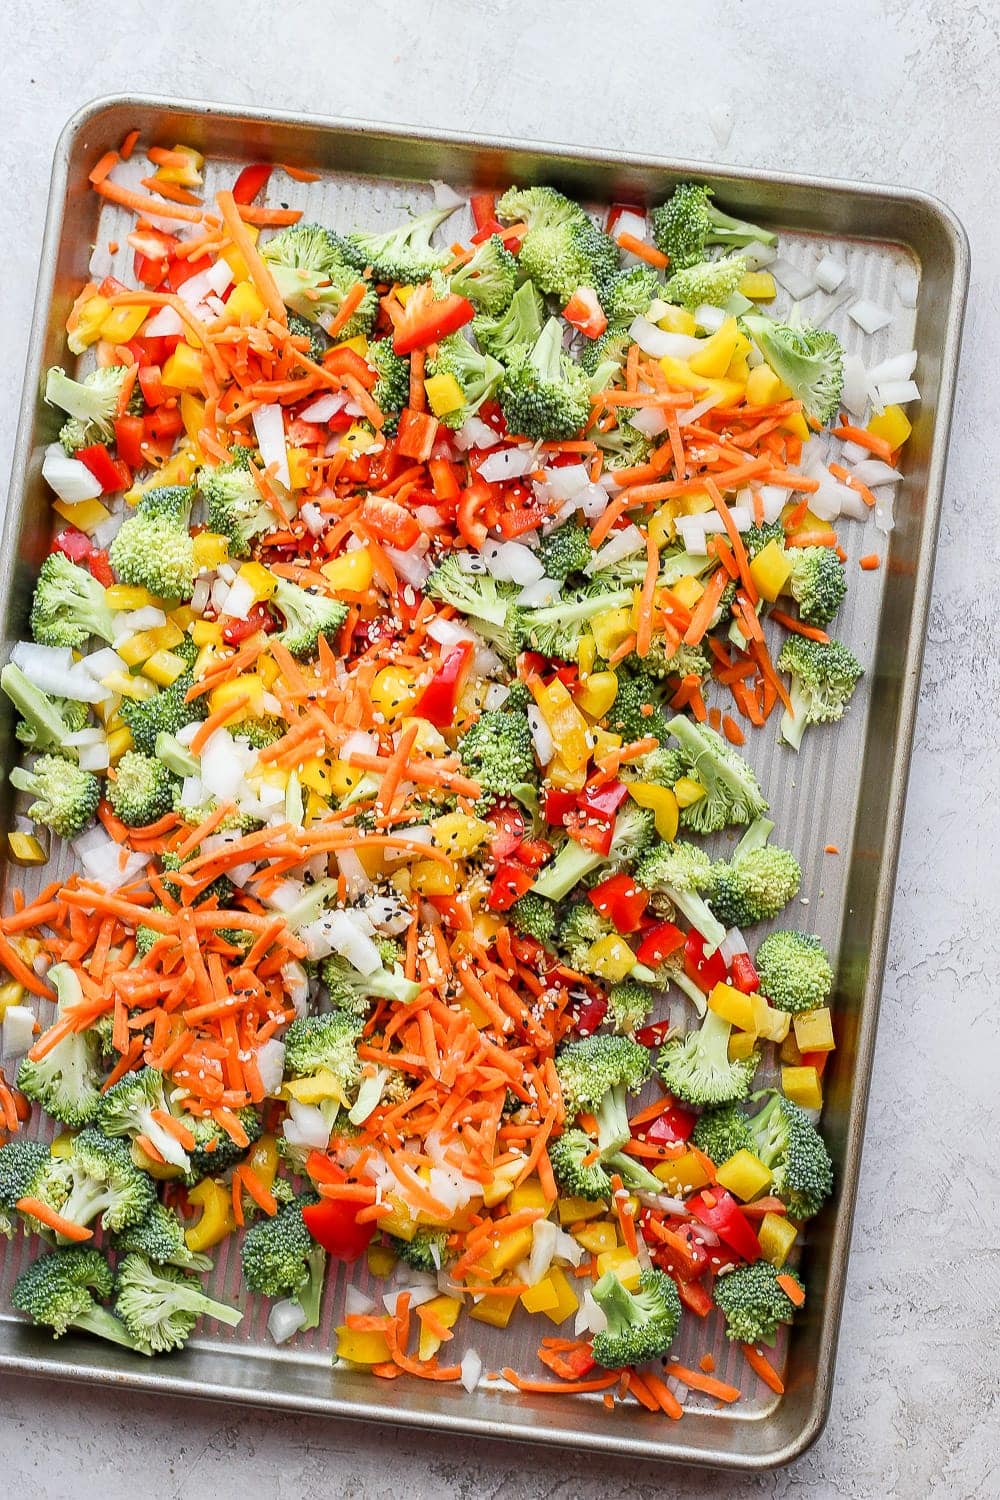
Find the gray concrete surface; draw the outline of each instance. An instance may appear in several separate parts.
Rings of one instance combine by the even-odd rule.
[[[1000,9],[994,0],[806,0],[784,7],[715,0],[598,4],[587,0],[370,0],[366,3],[205,0],[3,0],[0,321],[0,455],[10,453],[52,148],[65,117],[95,94],[134,90],[556,140],[907,184],[942,195],[966,223],[973,246],[973,281],[866,1153],[832,1419],[814,1450],[785,1472],[754,1478],[608,1464],[345,1424],[0,1379],[0,1469],[8,1492],[51,1500],[267,1496],[464,1497],[701,1497],[886,1497],[994,1500],[1000,1493],[998,1404],[1000,1263],[996,1165],[1000,928],[995,913],[1000,835],[995,722],[1000,685],[994,568],[1000,548],[1000,499],[995,478],[1000,265],[996,226],[997,161],[1000,156]],[[725,101],[736,114],[731,141],[720,151],[708,125],[709,108]]]

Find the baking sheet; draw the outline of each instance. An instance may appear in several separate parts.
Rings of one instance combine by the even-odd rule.
[[[967,273],[965,236],[946,208],[916,193],[763,174],[720,174],[701,164],[635,159],[384,127],[231,112],[219,107],[132,98],[98,101],[69,123],[57,150],[0,572],[6,652],[24,630],[33,578],[50,534],[47,488],[40,477],[41,451],[54,435],[59,416],[40,404],[40,379],[48,363],[67,363],[64,318],[91,265],[129,279],[131,216],[99,200],[85,184],[89,167],[136,126],[145,145],[193,144],[208,156],[207,197],[247,161],[272,160],[321,171],[323,180],[306,186],[275,172],[263,202],[292,205],[333,228],[386,225],[432,200],[428,178],[442,178],[460,190],[548,180],[599,209],[615,199],[657,202],[688,175],[713,183],[724,206],[781,229],[780,255],[805,270],[829,249],[848,265],[846,287],[893,310],[894,324],[870,340],[835,306],[844,295],[815,292],[801,304],[805,319],[823,320],[868,361],[915,346],[922,399],[907,449],[890,545],[872,524],[843,523],[852,586],[834,628],[867,666],[866,676],[842,725],[811,732],[799,757],[776,744],[776,723],[748,736],[747,751],[771,802],[776,841],[794,848],[804,868],[797,925],[818,932],[838,959],[834,1007],[838,1048],[826,1072],[824,1126],[837,1172],[837,1199],[803,1234],[807,1312],[775,1350],[787,1390],[779,1399],[749,1376],[741,1355],[710,1324],[688,1317],[672,1353],[688,1364],[712,1348],[719,1375],[747,1391],[742,1402],[724,1409],[692,1392],[679,1425],[630,1405],[608,1413],[598,1398],[553,1398],[401,1380],[391,1383],[330,1365],[333,1326],[341,1320],[347,1269],[331,1268],[320,1328],[279,1349],[266,1337],[267,1304],[255,1298],[239,1330],[206,1328],[183,1353],[154,1363],[81,1338],[55,1343],[8,1312],[6,1290],[35,1247],[19,1238],[6,1249],[0,1271],[0,1367],[413,1425],[657,1458],[753,1469],[788,1461],[819,1434],[829,1401],[915,707]],[[488,1372],[506,1364],[531,1373],[542,1324],[522,1314],[502,1333],[464,1319],[453,1349],[474,1345]],[[237,1246],[221,1245],[211,1288],[222,1300],[242,1301]],[[920,277],[918,309],[904,309],[895,290],[901,267]],[[370,1280],[364,1261],[348,1271],[353,1284],[377,1297],[385,1284]],[[8,715],[0,724],[0,750],[7,770],[15,753]],[[877,549],[886,562],[875,574],[858,571],[856,557]],[[463,208],[445,226],[449,243],[470,228]],[[32,889],[21,870],[10,870],[3,883]],[[137,181],[144,171],[139,151],[130,166]],[[12,812],[8,790],[0,814]]]

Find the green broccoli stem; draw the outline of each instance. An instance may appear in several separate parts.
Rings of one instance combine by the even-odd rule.
[[[566,625],[588,619],[606,610],[631,604],[634,599],[634,590],[627,589],[582,599],[572,603],[563,603],[525,612],[525,622],[528,629],[550,625]]]
[[[560,901],[584,878],[599,868],[604,862],[602,855],[569,838],[531,887],[534,892],[553,901]]]
[[[624,1185],[632,1191],[659,1194],[664,1192],[664,1184],[637,1161],[620,1151],[607,1156],[604,1163],[606,1169],[617,1172],[621,1177]]]
[[[750,1118],[748,1122],[756,1143],[756,1153],[767,1167],[771,1168],[783,1149],[787,1133],[787,1127],[782,1109],[782,1096],[774,1092],[764,1108]],[[753,1095],[754,1102],[760,1098],[761,1094]]]
[[[69,1196],[59,1210],[60,1216],[69,1221],[84,1227],[91,1223],[98,1215],[105,1212],[115,1204],[116,1194],[104,1184],[95,1183],[90,1177],[81,1181],[75,1181]],[[71,1242],[61,1236],[57,1236],[57,1243],[66,1244]]]
[[[322,1294],[323,1290],[327,1258],[322,1246],[316,1245],[306,1257],[308,1268],[308,1280],[294,1299],[303,1310],[304,1318],[300,1331],[307,1331],[319,1326]]]
[[[704,952],[706,957],[711,956],[725,940],[727,929],[715,916],[704,899],[696,893],[684,891],[668,885],[665,889],[665,894],[701,935],[705,944]]]
[[[792,712],[785,710],[780,725],[780,735],[783,741],[797,752],[800,748],[805,729],[808,724],[808,706],[805,699],[796,686],[794,677],[789,692]]]
[[[189,1288],[178,1283],[164,1283],[161,1288],[164,1302],[171,1311],[185,1311],[198,1316],[210,1317],[230,1327],[235,1327],[242,1321],[243,1315],[242,1311],[216,1301],[193,1287]]]
[[[707,1008],[706,996],[697,984],[680,967],[670,974],[670,982],[676,985],[694,1003],[699,1015],[704,1016]]]
[[[77,751],[63,745],[68,728],[52,699],[33,684],[15,664],[9,662],[0,673],[0,686],[22,718],[35,729],[35,744],[42,749],[57,749],[77,760]]]
[[[732,863],[745,855],[765,847],[775,826],[774,822],[765,816],[760,816],[751,823],[735,848],[732,857]]]
[[[627,1113],[626,1092],[623,1084],[618,1084],[609,1089],[600,1102],[595,1111],[598,1129],[598,1144],[603,1156],[620,1152],[622,1148],[632,1137]]]
[[[595,1283],[591,1294],[607,1318],[609,1335],[616,1338],[637,1322],[634,1298],[613,1272],[609,1270]]]
[[[708,1067],[725,1070],[729,1067],[729,1055],[728,1050],[731,1031],[731,1024],[715,1011],[708,1009],[699,1031],[699,1049]]]
[[[149,1354],[151,1350],[141,1349],[129,1335],[123,1324],[108,1310],[96,1304],[91,1308],[83,1311],[70,1321],[70,1326],[134,1351]]]

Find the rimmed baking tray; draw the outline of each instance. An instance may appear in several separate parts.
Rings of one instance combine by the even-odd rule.
[[[322,180],[306,186],[274,174],[267,203],[287,202],[335,228],[395,222],[401,209],[430,200],[429,179],[443,179],[461,190],[548,181],[597,208],[614,201],[656,203],[684,177],[709,181],[726,207],[782,230],[781,255],[804,268],[829,249],[848,264],[848,287],[891,308],[894,324],[864,346],[867,359],[916,346],[921,400],[907,448],[891,538],[848,522],[852,585],[836,629],[867,665],[867,677],[843,725],[811,735],[798,758],[762,730],[747,745],[778,820],[775,839],[796,849],[804,869],[802,926],[818,931],[839,959],[834,1001],[837,1048],[825,1076],[824,1125],[838,1176],[836,1198],[805,1235],[806,1314],[778,1350],[787,1390],[780,1399],[750,1379],[738,1352],[716,1338],[717,1373],[744,1386],[744,1401],[723,1410],[693,1394],[678,1425],[629,1405],[608,1413],[599,1397],[570,1399],[402,1380],[389,1384],[330,1364],[331,1330],[342,1312],[345,1277],[331,1275],[321,1327],[289,1348],[269,1343],[261,1306],[238,1329],[203,1333],[184,1353],[155,1363],[73,1336],[56,1343],[7,1312],[7,1289],[29,1253],[21,1238],[5,1247],[0,1277],[0,1368],[22,1373],[404,1424],[445,1433],[567,1445],[586,1451],[754,1470],[779,1465],[802,1453],[822,1429],[830,1400],[916,705],[968,274],[968,250],[962,227],[943,204],[915,191],[779,174],[717,170],[707,164],[334,120],[125,95],[89,104],[67,124],[56,149],[0,567],[5,655],[25,630],[31,587],[52,526],[40,455],[58,420],[40,401],[41,374],[49,363],[66,363],[63,323],[97,246],[120,243],[112,268],[127,276],[127,216],[90,192],[86,174],[103,153],[137,127],[143,145],[192,144],[210,159],[209,194],[249,161],[270,161],[316,170]],[[540,1327],[525,1320],[503,1333],[468,1324],[487,1372],[507,1363],[530,1372]],[[850,348],[862,348],[862,335],[832,299],[817,291],[802,307],[806,318],[825,317]],[[222,1248],[212,1287],[222,1297],[240,1298],[238,1259],[231,1244]],[[706,1351],[709,1329],[690,1317],[675,1350],[689,1364]],[[0,718],[0,753],[6,773],[16,752],[8,714]],[[896,293],[915,274],[920,278],[917,309],[907,309]],[[871,549],[885,555],[878,573],[860,573],[855,559]],[[4,873],[4,885],[27,884],[17,870]],[[458,215],[448,226],[452,239],[465,228]],[[352,1278],[366,1288],[364,1264]]]

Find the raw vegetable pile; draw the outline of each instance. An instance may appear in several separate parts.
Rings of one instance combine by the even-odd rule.
[[[37,865],[69,839],[78,869],[0,922],[4,1054],[17,1071],[1,1088],[0,1229],[46,1242],[14,1287],[13,1305],[58,1336],[75,1327],[148,1355],[182,1347],[200,1315],[236,1326],[243,1313],[208,1298],[199,1279],[224,1238],[237,1233],[246,1293],[273,1299],[269,1327],[278,1342],[318,1326],[330,1264],[362,1257],[386,1286],[381,1307],[351,1288],[332,1353],[377,1375],[480,1382],[475,1323],[505,1328],[516,1310],[548,1320],[538,1355],[552,1377],[502,1370],[520,1390],[600,1391],[678,1417],[685,1388],[731,1402],[741,1390],[668,1357],[681,1320],[721,1318],[760,1379],[782,1388],[763,1351],[805,1300],[788,1258],[833,1188],[830,1158],[815,1124],[830,1050],[832,967],[818,939],[793,929],[800,864],[774,842],[766,797],[738,746],[777,709],[788,747],[844,714],[863,668],[828,631],[848,586],[833,520],[866,514],[908,434],[909,356],[857,380],[831,332],[769,318],[775,234],[721,213],[707,189],[685,183],[651,216],[616,208],[604,228],[548,186],[473,195],[471,243],[445,244],[440,229],[462,201],[438,184],[437,207],[393,228],[340,234],[256,203],[273,169],[248,168],[208,206],[197,152],[151,148],[144,193],[121,184],[134,137],[90,174],[97,193],[133,213],[134,290],[109,277],[80,291],[66,328],[89,374],[49,370],[44,395],[59,432],[43,463],[62,525],[36,581],[30,635],[0,674],[28,760],[10,778],[25,800],[11,855]],[[43,1111],[59,1124],[52,1148],[34,1139]],[[824,462],[832,424],[844,462]]]

